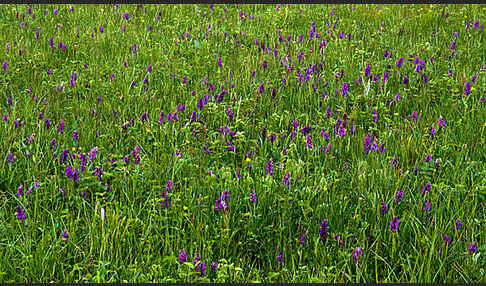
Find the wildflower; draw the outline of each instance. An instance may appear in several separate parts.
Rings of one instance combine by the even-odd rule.
[[[467,81],[464,92],[465,96],[469,95],[471,90],[471,84],[472,83],[468,82]]]
[[[277,256],[276,260],[280,266],[280,264],[283,264],[282,259],[283,261],[282,256],[282,251],[280,250],[278,255]]]
[[[274,134],[270,134],[272,135],[269,135],[269,139],[272,144],[276,139],[276,136]]]
[[[443,118],[441,117],[439,117],[438,122],[439,128],[444,127],[445,127],[445,122]]]
[[[134,159],[134,164],[136,164],[136,165],[140,163],[140,158],[141,148],[138,144],[133,150],[132,148],[131,154]]]
[[[198,261],[200,261],[201,257],[197,252],[194,254],[193,264],[195,265]]]
[[[329,142],[326,147],[324,151],[324,153],[328,153],[331,149],[331,143]]]
[[[290,182],[289,177],[289,173],[286,173],[284,176],[284,177],[281,183],[283,185],[287,185],[288,189],[289,187]]]
[[[7,163],[12,163],[14,162],[13,155],[9,150],[7,157]]]
[[[197,272],[199,272],[201,276],[205,274],[206,266],[206,264],[202,262],[200,262],[196,265],[195,270]]]
[[[227,202],[221,197],[219,195],[215,202],[215,207],[217,211],[222,210],[228,210],[228,206]]]
[[[430,211],[431,204],[429,200],[428,199],[425,203],[424,210],[428,212],[429,211]]]
[[[305,244],[305,237],[306,239],[305,233],[302,233],[302,234],[299,241],[300,244],[303,245]]]
[[[222,67],[222,60],[220,56],[217,62],[217,65],[220,67]]]
[[[102,177],[104,174],[101,166],[97,166],[93,172],[93,176],[96,176],[98,181],[101,181]]]
[[[388,79],[388,73],[386,70],[384,73],[382,82],[385,83]]]
[[[28,137],[27,144],[31,144],[34,140],[35,136],[35,133],[33,133]]]
[[[352,255],[353,259],[354,259],[355,263],[358,263],[363,253],[363,247],[361,246],[357,248],[356,247]]]
[[[147,68],[147,72],[150,73],[152,72],[152,66],[150,63]]]
[[[84,153],[80,152],[82,153],[79,153],[79,158],[81,163],[80,164],[80,170],[82,173],[85,169],[87,164],[87,157]]]
[[[457,230],[462,229],[462,223],[459,217],[458,220],[456,222],[456,226],[455,226]]]
[[[251,189],[250,196],[250,203],[256,203],[257,201],[257,197],[256,193],[254,189]]]
[[[21,207],[17,205],[17,209],[16,216],[17,217],[19,221],[25,220],[26,218],[24,211]]]
[[[65,176],[69,178],[72,178],[73,174],[73,171],[70,165],[67,165],[65,171]]]
[[[412,116],[411,116],[413,120],[417,121],[418,116],[417,111],[413,111]]]
[[[392,220],[390,222],[390,229],[394,234],[398,230],[399,224],[399,220],[395,215]]]
[[[342,86],[342,94],[343,96],[348,94],[349,84],[346,82],[344,82]]]
[[[451,240],[449,236],[450,235],[444,234],[443,239],[446,244],[449,244]]]
[[[168,207],[170,203],[167,195],[166,191],[162,190],[161,193],[162,204],[162,208],[164,208]]]
[[[61,164],[65,164],[67,160],[69,154],[69,150],[68,149],[64,149],[62,153],[61,152],[60,160]]]
[[[69,235],[66,231],[62,232],[61,237],[61,238],[65,239],[65,241],[64,239],[65,243],[67,243],[69,236]]]
[[[180,264],[182,264],[187,261],[188,257],[186,252],[183,251],[185,250],[180,249],[179,252],[179,260]]]
[[[74,130],[73,133],[73,140],[77,141],[75,140],[77,140],[79,136],[79,132],[76,130]]]
[[[430,153],[428,153],[425,158],[424,161],[425,162],[429,162],[431,160],[431,156]]]
[[[229,117],[229,121],[232,121],[233,119],[234,114],[233,113],[233,109],[230,107],[229,106],[226,112],[227,116]]]
[[[435,163],[435,167],[438,171],[440,167],[439,159],[436,159]]]
[[[320,238],[323,242],[324,241],[327,239],[328,231],[328,223],[326,219],[324,219],[321,224],[320,229]]]
[[[404,191],[400,190],[396,193],[394,202],[397,204],[400,204],[401,201],[403,196],[403,192]]]
[[[384,143],[380,145],[379,148],[381,153],[384,153],[386,150],[385,144]]]
[[[233,144],[229,141],[227,141],[228,150],[231,151],[235,151],[235,149],[234,145],[231,145]]]
[[[19,196],[23,196],[24,194],[24,189],[23,185],[20,185],[17,190],[18,190],[17,195]]]
[[[3,72],[5,72],[7,68],[8,62],[9,61],[5,60],[2,65],[1,67]]]
[[[408,75],[406,75],[403,80],[403,84],[404,84],[408,85],[409,83],[409,79]]]
[[[468,250],[469,250],[469,255],[471,255],[476,252],[478,251],[478,250],[477,246],[475,242],[471,242],[471,243]]]
[[[308,134],[306,137],[306,148],[312,148],[312,139],[310,135]]]
[[[270,158],[267,164],[266,165],[266,175],[271,174],[269,175],[273,175],[273,162],[271,158]]]
[[[365,138],[364,145],[364,152],[367,154],[371,151],[372,147],[371,142],[371,138],[369,134],[370,133],[368,133]]]
[[[364,72],[365,72],[365,76],[369,76],[371,71],[370,65],[368,63],[365,67]]]
[[[345,130],[344,126],[342,122],[340,125],[339,123],[339,126],[337,130],[337,135],[342,137],[345,136],[346,132],[346,128]]]
[[[388,209],[387,205],[383,203],[383,202],[382,200],[380,207],[380,214],[383,216],[388,213]]]
[[[172,180],[168,180],[167,184],[166,185],[166,189],[167,191],[171,191],[173,187],[173,182]]]
[[[449,48],[452,50],[455,50],[456,48],[456,43],[454,42],[452,42]]]
[[[425,183],[427,184],[423,185],[421,190],[423,194],[427,194],[425,193],[431,190],[431,184],[429,183]]]
[[[260,95],[262,95],[265,89],[264,84],[264,82],[262,81],[260,86],[259,89]]]
[[[142,123],[143,125],[144,123],[148,118],[147,113],[145,112],[143,112],[141,116],[140,120]]]
[[[217,264],[215,262],[211,262],[211,264],[210,264],[213,271],[215,274],[217,271]]]

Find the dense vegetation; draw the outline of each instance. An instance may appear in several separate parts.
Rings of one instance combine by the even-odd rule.
[[[486,250],[485,212],[486,182],[486,43],[485,39],[486,7],[478,5],[123,5],[1,5],[0,10],[0,269],[0,282],[284,282],[485,282]]]

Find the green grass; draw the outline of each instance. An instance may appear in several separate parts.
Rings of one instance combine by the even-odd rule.
[[[482,27],[474,28],[475,22],[486,23],[485,5],[322,5],[84,5],[68,6],[36,5],[13,5],[0,6],[0,63],[8,62],[0,74],[0,282],[424,282],[486,282],[485,198],[486,194],[486,101],[480,100],[486,92],[486,41]],[[387,151],[363,152],[367,133]],[[87,154],[96,145],[99,151],[82,172],[78,153]],[[215,210],[215,201],[225,189],[229,191],[228,210]],[[347,113],[346,136],[336,136],[335,125]],[[197,252],[207,269],[202,276],[192,263]],[[312,148],[306,148],[306,137],[300,128],[311,125]],[[78,182],[64,176],[68,165],[78,170]],[[321,241],[319,231],[324,218],[328,223],[327,239]],[[400,220],[398,232],[392,232],[389,225],[395,215]],[[165,116],[178,110],[178,104],[185,104],[173,123]],[[426,61],[422,71],[415,72],[415,58]],[[271,157],[274,163],[273,175],[266,174],[265,167]],[[362,245],[363,252],[357,264],[351,254]],[[181,248],[188,254],[187,264],[178,263]],[[140,145],[140,164],[135,164],[133,150]],[[105,174],[98,181],[93,172],[99,165]],[[318,38],[308,39],[313,20]],[[17,219],[17,205],[25,211],[25,220]],[[404,190],[401,204],[394,202],[397,191]],[[250,203],[250,190],[255,189],[258,202]],[[64,148],[74,155],[60,162]],[[207,95],[207,102],[200,111],[197,101]],[[293,118],[300,124],[290,139]],[[470,242],[475,242],[479,250],[469,255]],[[162,191],[166,191],[169,205],[163,208]],[[350,84],[347,96],[342,94],[343,82]],[[65,122],[64,133],[56,130],[61,119]],[[225,125],[237,134],[223,136]],[[388,213],[380,214],[380,203],[387,204]],[[367,63],[371,68],[371,80],[364,75]],[[456,42],[455,57],[450,57],[452,41]],[[469,95],[464,92],[467,81],[473,86]],[[423,195],[421,188],[429,182],[431,189]],[[395,67],[399,56],[404,58],[402,68]],[[329,133],[329,142],[320,134],[321,128]],[[75,86],[69,84],[74,71],[77,75]],[[219,264],[216,273],[211,270],[211,261]],[[281,183],[288,172],[290,186]],[[438,118],[443,117],[446,127],[439,127]],[[228,106],[233,109],[233,121],[227,114]],[[226,92],[221,102],[217,100],[223,88]],[[167,191],[167,181],[173,181],[173,188]],[[24,195],[18,195],[18,187],[23,185]],[[69,235],[66,241],[60,236],[65,230]],[[386,83],[382,81],[385,70],[389,73]],[[74,130],[79,131],[79,139],[73,140]],[[64,51],[58,47],[60,41],[68,48]],[[161,109],[166,120],[159,123]],[[44,118],[48,117],[51,123],[47,129]],[[394,56],[383,57],[386,49]],[[298,243],[305,232],[305,244]],[[325,115],[329,106],[333,117]],[[139,120],[146,111],[147,121]],[[228,140],[235,149],[229,152]],[[443,241],[446,233],[452,242]],[[409,84],[402,84],[408,74]],[[330,152],[323,151],[330,142]],[[423,160],[430,153],[430,163]],[[459,218],[463,227],[455,226]]]

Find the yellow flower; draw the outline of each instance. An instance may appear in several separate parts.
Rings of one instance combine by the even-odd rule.
[[[104,12],[104,8],[102,8],[100,10],[102,14]]]
[[[147,133],[151,131],[149,130],[151,129],[147,128],[145,130]]]
[[[473,87],[471,87],[471,91],[474,91],[476,89]]]
[[[188,144],[190,143],[189,140],[186,139],[185,143],[186,141],[186,144]]]
[[[398,113],[394,113],[395,117],[396,116],[400,115]]]
[[[73,153],[76,149],[76,147],[73,147],[72,149]]]
[[[185,211],[189,208],[187,206],[183,206],[183,210]]]
[[[246,162],[250,162],[251,160],[248,156],[245,160]]]
[[[486,127],[486,121],[484,124],[484,127]]]
[[[324,191],[327,191],[328,189],[325,185],[323,188]]]
[[[335,181],[338,182],[341,180],[338,178],[336,178]]]

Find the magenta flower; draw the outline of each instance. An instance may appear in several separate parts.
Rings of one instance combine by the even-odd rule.
[[[250,203],[256,203],[257,201],[257,197],[256,193],[254,189],[251,189],[250,196]]]
[[[356,247],[352,255],[353,258],[355,263],[358,263],[363,253],[363,247],[361,246],[357,248]]]
[[[16,217],[17,217],[19,221],[25,220],[26,218],[24,211],[21,207],[17,205]]]
[[[13,155],[9,150],[7,157],[7,163],[12,163],[14,162]]]
[[[395,215],[392,220],[390,222],[390,230],[395,234],[399,227],[399,220]]]
[[[478,250],[477,246],[475,242],[471,242],[471,243],[468,250],[469,250],[469,255],[471,255],[476,252],[478,251]]]

